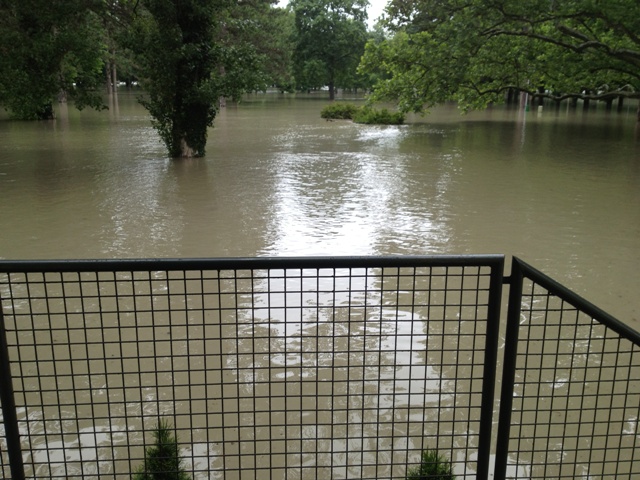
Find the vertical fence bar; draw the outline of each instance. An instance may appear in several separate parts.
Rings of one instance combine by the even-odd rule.
[[[511,274],[508,279],[509,289],[506,332],[505,337],[505,348],[503,362],[503,367],[497,441],[494,474],[494,480],[505,480],[509,449],[511,417],[512,412],[517,352],[523,283],[523,274],[518,259],[513,256]]]
[[[8,347],[4,317],[0,301],[0,397],[5,431],[7,443],[7,451],[9,459],[12,478],[14,480],[24,480],[25,476],[20,443],[20,437],[15,402]]]
[[[491,433],[493,420],[494,398],[494,392],[496,384],[497,354],[498,349],[503,278],[504,260],[500,259],[497,264],[492,266],[489,293],[485,353],[484,373],[482,387],[482,410],[480,424],[477,471],[477,480],[485,480],[489,478],[490,461],[492,438]]]

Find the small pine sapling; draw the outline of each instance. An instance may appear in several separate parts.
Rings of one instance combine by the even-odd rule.
[[[146,448],[145,455],[144,464],[140,466],[133,476],[133,480],[190,480],[189,476],[183,468],[179,450],[177,438],[173,433],[172,429],[168,421],[161,419],[153,433],[154,437],[154,444]]]
[[[406,478],[408,480],[455,480],[455,477],[452,472],[452,467],[450,463],[445,457],[440,455],[436,450],[427,450],[422,452],[421,462],[419,466],[416,466],[408,470]]]

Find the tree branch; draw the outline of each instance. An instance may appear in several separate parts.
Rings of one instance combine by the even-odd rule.
[[[545,35],[543,35],[528,31],[516,31],[497,29],[493,29],[485,31],[487,38],[504,35],[507,36],[515,36],[531,38],[547,43],[581,54],[588,50],[599,50],[604,52],[607,56],[640,66],[640,52],[627,49],[613,49],[609,46],[599,41],[590,39],[581,33],[563,26],[557,28],[569,36],[581,40],[585,40],[581,44],[576,45]]]

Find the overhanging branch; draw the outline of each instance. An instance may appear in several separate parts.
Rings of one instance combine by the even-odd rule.
[[[468,86],[480,96],[492,95],[505,93],[509,90],[514,90],[521,93],[525,93],[538,98],[544,98],[559,102],[572,98],[584,100],[604,101],[611,100],[618,98],[632,99],[636,99],[640,98],[640,92],[633,90],[631,86],[627,85],[615,90],[595,94],[579,93],[569,93],[557,95],[549,92],[538,92],[540,91],[525,88],[515,85],[507,85],[489,89],[485,89],[474,83],[472,83]]]
[[[575,36],[571,37],[579,40],[586,39],[581,43],[576,45],[556,38],[528,31],[517,31],[498,29],[494,29],[486,30],[484,33],[487,38],[499,36],[509,36],[530,38],[554,45],[579,54],[582,54],[589,50],[598,50],[603,52],[610,57],[640,67],[640,51],[625,49],[613,49],[608,45],[602,42],[588,38],[581,34],[580,37]],[[568,29],[566,31],[567,37],[572,30]]]

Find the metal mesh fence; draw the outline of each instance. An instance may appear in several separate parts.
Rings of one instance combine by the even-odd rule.
[[[31,266],[23,271],[6,264],[0,274],[0,292],[25,474],[37,478],[114,478],[129,475],[140,466],[159,419],[166,419],[175,427],[186,470],[195,478],[255,479],[400,478],[419,461],[422,449],[433,448],[451,460],[457,479],[477,478],[480,445],[491,441],[485,426],[491,423],[492,385],[495,366],[502,258],[421,259],[253,262],[249,260],[136,263],[52,264]],[[1,466],[5,477],[10,477],[4,435]]]
[[[1,411],[0,414],[0,471],[2,474],[3,478],[10,478],[10,471],[9,460],[7,452],[7,446],[6,435],[4,425],[4,420]]]
[[[637,334],[626,332],[624,326],[524,264],[524,274],[520,310],[511,319],[514,336],[507,339],[513,347],[504,362],[514,364],[514,384],[503,386],[503,405],[512,399],[511,422],[503,421],[504,427],[500,432],[505,443],[506,479],[609,479],[640,479],[640,430],[638,426],[640,415],[640,350]]]

